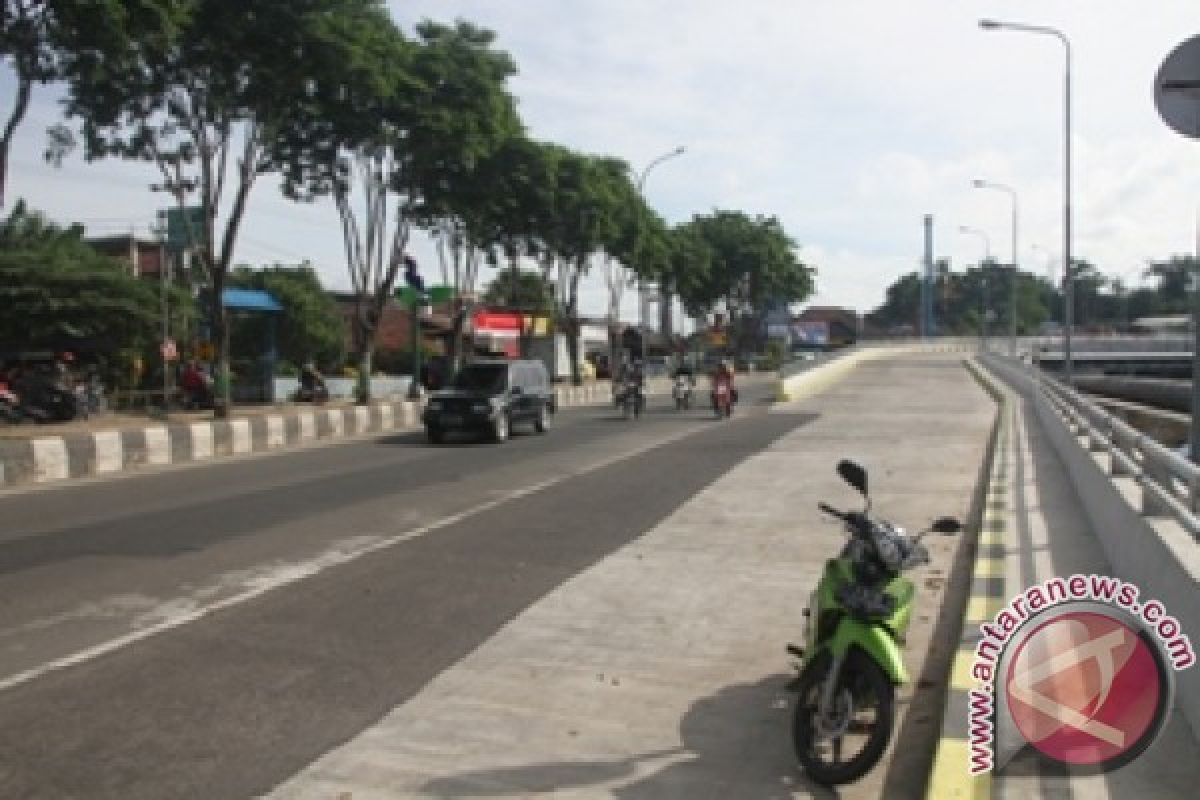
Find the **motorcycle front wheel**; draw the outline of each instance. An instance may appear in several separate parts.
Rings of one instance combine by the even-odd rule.
[[[831,662],[828,652],[823,652],[806,666],[796,683],[797,699],[793,720],[793,743],[796,756],[812,780],[827,787],[856,781],[873,768],[885,751],[891,734],[894,716],[894,688],[887,676],[875,661],[859,652],[851,653],[842,667],[831,708],[824,717],[819,708],[821,693]]]

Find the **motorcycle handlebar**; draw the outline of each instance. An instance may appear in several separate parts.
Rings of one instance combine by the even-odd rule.
[[[834,508],[823,502],[818,502],[818,509],[825,513],[840,518],[838,519],[847,520],[849,515]]]

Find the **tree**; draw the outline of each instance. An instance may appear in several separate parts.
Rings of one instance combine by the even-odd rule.
[[[735,338],[735,347],[740,347],[750,327],[757,330],[756,319],[771,304],[800,302],[812,294],[814,270],[799,260],[795,253],[795,243],[785,232],[777,218],[759,215],[752,217],[743,212],[718,210],[709,215],[697,216],[682,227],[705,243],[712,255],[707,272],[679,290],[685,304],[695,309],[711,310],[721,304],[729,316],[730,328]]]
[[[552,283],[546,281],[540,273],[526,270],[498,274],[487,286],[482,297],[482,302],[489,306],[510,308],[528,313],[542,313],[554,310],[555,288]]]
[[[16,90],[8,116],[0,133],[0,208],[4,207],[9,153],[15,132],[25,117],[35,85],[50,83],[80,69],[94,69],[101,63],[111,68],[139,49],[150,51],[159,48],[176,23],[180,4],[166,0],[105,0],[83,3],[66,0],[5,0],[0,12],[0,63],[7,63],[15,78]]]
[[[297,266],[276,265],[257,270],[241,265],[230,274],[229,283],[234,286],[269,291],[283,308],[274,323],[262,315],[253,315],[234,328],[232,349],[241,352],[258,352],[268,337],[268,325],[276,324],[276,344],[280,359],[296,366],[312,360],[324,371],[332,371],[342,363],[344,356],[344,325],[335,301],[323,288],[315,269],[308,262]]]
[[[443,284],[454,289],[455,303],[450,344],[450,363],[457,368],[465,322],[471,313],[480,267],[506,238],[502,215],[493,205],[504,184],[488,161],[500,152],[504,144],[523,133],[515,102],[504,84],[517,70],[509,54],[493,49],[496,34],[461,21],[453,28],[426,21],[417,28],[422,45],[414,62],[414,73],[430,90],[428,104],[422,107],[410,143],[413,175],[424,196],[416,215],[434,234]]]
[[[502,84],[515,69],[508,55],[492,49],[494,34],[462,22],[451,28],[427,21],[417,26],[417,39],[410,43],[381,11],[372,4],[355,15],[343,15],[323,32],[349,56],[329,65],[315,85],[312,100],[321,124],[293,130],[285,175],[286,193],[300,201],[331,193],[338,210],[357,307],[352,321],[354,357],[361,376],[369,375],[378,321],[394,290],[413,226],[423,226],[438,234],[444,279],[461,296],[473,289],[481,243],[479,200],[489,194],[480,182],[478,165],[503,141],[518,130],[515,106]],[[368,400],[369,385],[364,380],[359,389],[359,402]],[[460,305],[455,321],[459,333],[467,309]]]
[[[491,285],[498,288],[504,282],[519,288],[527,281],[521,268],[521,257],[537,259],[549,249],[543,235],[553,229],[555,188],[557,182],[558,160],[565,151],[556,146],[533,141],[521,135],[508,137],[481,165],[482,184],[491,187],[485,210],[484,223],[492,232],[486,237],[491,243],[490,260],[498,262],[504,258],[508,263],[506,274],[495,279]],[[539,285],[550,288],[548,304],[538,310],[552,311],[554,307],[553,285],[547,274],[535,274]],[[523,357],[528,355],[532,330],[522,329],[520,346]]]
[[[82,227],[60,228],[18,202],[11,214],[0,222],[0,308],[20,309],[20,313],[0,314],[0,350],[20,352],[30,350],[69,350],[83,352],[109,371],[109,378],[128,375],[127,365],[138,355],[150,356],[157,342],[161,323],[159,285],[133,277],[127,264],[99,254],[82,240]],[[192,311],[191,297],[178,290],[169,298],[175,324],[180,324]]]
[[[1012,269],[989,261],[961,272],[951,272],[947,261],[939,260],[935,265],[934,327],[937,335],[983,335],[985,308],[993,312],[987,327],[990,332],[1000,334],[1009,330]],[[887,289],[885,302],[868,316],[869,324],[888,332],[902,330],[914,334],[920,331],[921,276],[915,272],[900,277]],[[1031,274],[1020,272],[1017,277],[1017,308],[1018,332],[1024,334],[1034,333],[1048,317],[1048,307],[1055,294],[1052,286]]]
[[[559,325],[565,332],[573,382],[577,384],[582,381],[578,356],[579,318],[578,299],[580,281],[589,270],[591,257],[617,240],[619,227],[617,213],[622,197],[619,176],[628,171],[624,163],[614,159],[600,158],[563,150],[556,157],[557,168],[553,199],[553,212],[541,237],[545,243],[542,259],[542,277],[547,280],[551,271],[556,272],[556,308]]]
[[[1200,262],[1193,256],[1174,255],[1168,259],[1151,262],[1145,272],[1145,276],[1153,278],[1157,281],[1158,309],[1160,313],[1173,314],[1186,313],[1190,310],[1188,302],[1191,276],[1200,273]]]
[[[198,255],[210,292],[209,319],[217,349],[218,417],[229,413],[229,329],[221,300],[249,195],[258,177],[278,169],[294,152],[288,147],[293,129],[315,125],[313,91],[319,75],[312,66],[351,60],[338,39],[326,35],[329,19],[359,8],[380,5],[372,0],[257,0],[253,3],[232,3],[221,0],[177,0],[185,15],[161,51],[138,49],[116,64],[94,60],[68,72],[67,115],[80,122],[87,159],[117,157],[154,163],[171,189],[195,188],[204,212],[204,228]]]

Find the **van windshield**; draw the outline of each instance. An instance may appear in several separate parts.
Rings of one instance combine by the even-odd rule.
[[[451,383],[452,388],[469,391],[492,393],[502,391],[505,387],[507,371],[507,367],[503,365],[470,365],[460,370]]]

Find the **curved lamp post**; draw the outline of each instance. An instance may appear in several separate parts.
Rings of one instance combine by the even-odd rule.
[[[1056,28],[1018,23],[1005,22],[989,19],[982,19],[978,22],[982,29],[989,31],[1003,30],[1053,36],[1063,44],[1065,57],[1064,86],[1064,124],[1063,137],[1064,159],[1063,251],[1064,279],[1064,332],[1063,336],[1064,358],[1064,376],[1068,385],[1073,384],[1072,353],[1072,330],[1074,322],[1074,283],[1072,262],[1071,145],[1071,45],[1066,35]]]
[[[667,160],[682,155],[685,151],[685,147],[681,145],[656,157],[647,164],[639,174],[636,184],[638,195],[645,203],[644,187],[647,176],[652,169]],[[645,292],[650,287],[639,278],[638,284],[639,292],[639,326],[645,329],[648,303]],[[642,331],[641,342],[641,360],[645,362],[646,347],[644,331]]]

